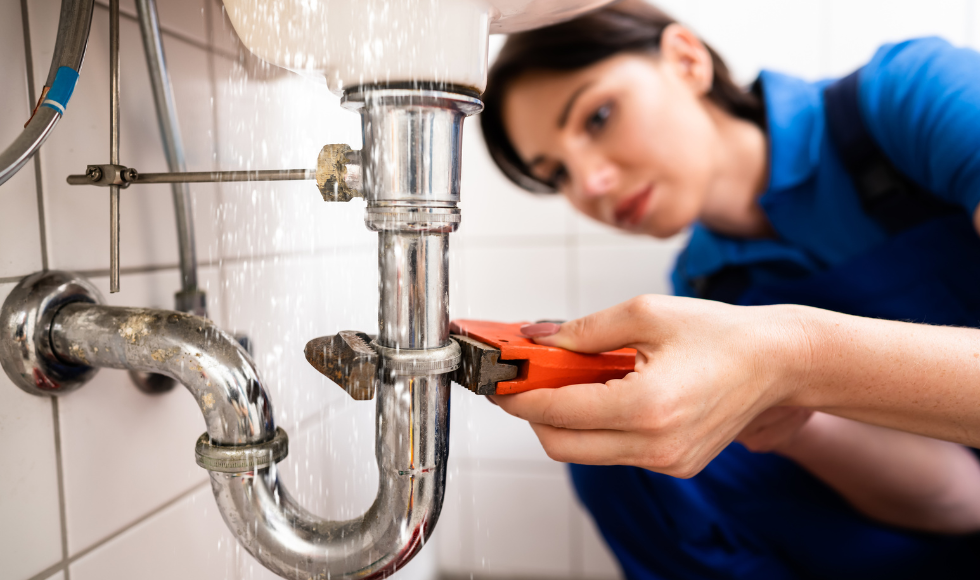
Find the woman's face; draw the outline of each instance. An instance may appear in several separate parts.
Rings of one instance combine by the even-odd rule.
[[[706,82],[689,74],[691,64],[664,57],[630,53],[617,55],[578,71],[528,74],[515,80],[504,95],[503,112],[505,128],[516,150],[537,178],[554,185],[580,211],[602,222],[626,230],[661,237],[673,236],[698,218],[713,183],[718,136],[705,95],[710,87],[710,73]]]

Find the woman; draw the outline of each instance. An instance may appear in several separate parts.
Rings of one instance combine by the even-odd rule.
[[[490,74],[481,123],[491,155],[507,176],[529,190],[562,192],[578,210],[600,221],[637,233],[667,238],[693,225],[691,238],[672,275],[677,294],[759,307],[737,308],[713,302],[646,296],[568,325],[536,325],[524,331],[541,342],[589,352],[634,345],[638,351],[636,374],[604,385],[581,385],[496,399],[505,410],[530,421],[550,456],[573,463],[572,474],[578,492],[630,578],[978,577],[980,569],[980,463],[971,451],[958,445],[812,411],[820,407],[850,417],[973,443],[978,437],[963,421],[965,399],[940,388],[919,392],[920,385],[937,383],[937,372],[963,394],[975,379],[977,332],[863,319],[801,307],[763,307],[768,304],[803,304],[860,316],[964,326],[980,324],[980,240],[973,230],[980,189],[980,56],[934,38],[883,47],[859,73],[829,86],[764,71],[750,92],[734,85],[721,58],[689,31],[642,1],[626,1],[572,22],[509,37]],[[913,418],[881,402],[883,385],[925,409]],[[867,387],[822,400],[811,393],[828,392],[859,370]],[[881,369],[882,356],[861,356],[872,335],[895,360]],[[937,352],[911,356],[903,342],[911,333]],[[861,369],[861,360],[875,361],[876,369]]]

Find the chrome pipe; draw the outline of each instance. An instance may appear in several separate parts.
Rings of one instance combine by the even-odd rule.
[[[120,115],[119,95],[120,91],[119,36],[119,0],[110,0],[110,144],[110,165],[119,165]],[[110,293],[120,292],[120,185],[110,185]]]
[[[211,441],[221,445],[245,445],[270,440],[275,432],[271,402],[263,387],[254,363],[234,338],[223,332],[207,319],[180,312],[137,308],[113,307],[75,301],[60,308],[50,324],[50,349],[63,364],[87,367],[125,369],[167,375],[185,385],[195,398],[203,414]]]
[[[45,141],[63,114],[83,61],[89,35],[94,7],[94,0],[63,0],[54,52],[45,86],[34,113],[21,133],[0,155],[0,186],[8,180],[27,163]],[[48,98],[48,92],[57,84],[53,100]]]
[[[251,360],[240,346],[206,319],[178,312],[101,306],[96,291],[64,272],[33,275],[13,290],[0,314],[5,350],[0,350],[0,361],[13,380],[28,393],[69,392],[88,378],[92,367],[122,368],[168,375],[185,384],[196,399],[207,423],[208,437],[199,441],[199,464],[209,465],[212,489],[225,522],[245,548],[274,573],[296,580],[339,578],[384,579],[405,565],[424,545],[438,520],[444,495],[448,454],[450,389],[449,374],[458,362],[459,350],[448,339],[448,237],[459,226],[459,151],[463,118],[481,107],[478,100],[461,94],[426,92],[420,97],[380,88],[357,100],[348,95],[345,102],[361,111],[366,146],[361,160],[365,166],[398,173],[368,178],[366,224],[379,234],[380,297],[376,408],[376,456],[380,475],[377,498],[364,515],[347,521],[325,521],[299,506],[280,482],[275,462],[244,468],[227,454],[248,455],[282,447],[269,400]]]
[[[415,350],[440,348],[449,344],[449,286],[448,257],[449,233],[426,233],[391,231],[380,231],[379,236],[379,258],[380,294],[378,343],[384,347]]]
[[[297,580],[333,577],[381,578],[392,574],[422,548],[438,518],[444,492],[448,452],[449,382],[446,374],[420,377],[391,376],[378,394],[376,455],[380,474],[377,499],[362,517],[336,523],[318,518],[298,505],[279,479],[276,464],[244,473],[211,472],[212,489],[224,520],[243,546],[274,573]],[[245,446],[269,442],[276,432],[271,403],[251,358],[232,337],[219,330],[207,319],[179,312],[106,306],[84,302],[73,302],[59,308],[50,325],[50,350],[61,363],[79,368],[102,367],[143,371],[167,375],[184,384],[195,398],[205,418],[208,436],[214,445]]]
[[[185,158],[175,102],[164,52],[157,8],[155,0],[136,0],[137,13],[154,96],[155,107],[169,172],[186,172]],[[199,288],[193,212],[189,187],[186,182],[174,182],[171,187],[176,219],[181,280],[181,291],[177,295],[176,309],[206,317],[206,298]]]

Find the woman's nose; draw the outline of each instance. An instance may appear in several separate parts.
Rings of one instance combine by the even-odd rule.
[[[581,180],[581,191],[584,196],[589,197],[597,197],[605,195],[611,192],[615,188],[617,177],[617,171],[614,165],[605,161],[599,161],[588,165],[583,168]]]

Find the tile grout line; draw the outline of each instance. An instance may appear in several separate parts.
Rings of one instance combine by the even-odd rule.
[[[214,45],[214,2],[205,0],[205,21],[208,44],[211,49],[207,54],[208,77],[211,92],[212,134],[211,144],[212,148],[212,167],[217,167],[219,163],[219,130],[217,100],[218,90]],[[224,260],[225,220],[218,219],[218,254],[222,257],[218,261],[218,286],[217,291],[219,298],[221,320],[223,324],[230,324],[229,304],[224,295],[228,282],[228,275]],[[220,217],[225,205],[225,189],[221,183],[216,184],[218,213]]]
[[[42,270],[47,271],[49,267],[46,228],[46,218],[44,208],[41,165],[39,152],[35,152],[32,160],[34,168],[38,211],[38,216]],[[29,21],[29,16],[27,0],[21,0],[21,7],[25,53],[27,84],[28,91],[29,107],[34,107],[37,102]]]
[[[220,268],[228,264],[233,264],[251,261],[265,261],[280,258],[286,259],[325,256],[331,256],[335,250],[368,250],[357,245],[338,245],[312,251],[302,250],[287,252],[274,253],[201,260],[197,263],[199,268]],[[125,267],[121,268],[121,274],[128,275],[152,273],[179,269],[179,263]],[[105,277],[109,275],[109,268],[80,270],[72,271],[78,274],[90,278]],[[0,284],[9,283],[17,283],[29,274],[0,277]]]
[[[65,571],[65,580],[68,580],[68,570],[69,566],[103,546],[116,539],[125,533],[160,513],[208,485],[209,478],[195,484],[148,512],[104,537],[100,540],[70,557],[66,557],[60,562],[47,568],[38,574],[26,580],[46,580],[61,571]]]
[[[60,412],[59,401],[57,397],[51,397],[54,432],[55,453],[56,461],[56,472],[58,493],[61,539],[62,561],[67,563],[68,557],[67,519],[66,510],[66,501],[64,479],[63,458],[60,427]],[[65,566],[64,573],[65,580],[70,580],[69,571]]]
[[[161,24],[161,32],[163,36],[168,36],[174,39],[208,52],[212,52],[233,60],[238,60],[239,56],[211,46],[206,42],[202,43],[201,41],[182,33],[171,30],[168,26]],[[120,17],[133,22],[138,23],[138,17],[121,10]],[[97,0],[94,5],[107,11],[109,8],[108,4],[101,0]],[[210,36],[210,30],[207,34]]]

